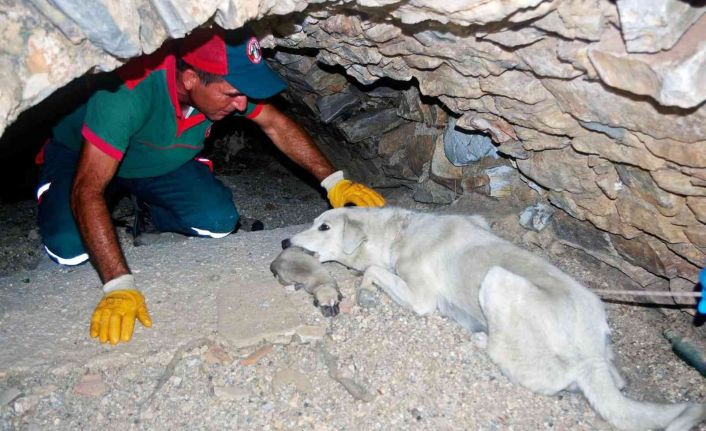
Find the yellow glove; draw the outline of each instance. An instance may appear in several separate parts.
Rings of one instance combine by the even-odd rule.
[[[363,185],[343,178],[343,171],[338,171],[329,176],[322,182],[322,186],[326,188],[328,192],[327,196],[332,206],[335,208],[341,207],[349,203],[362,207],[382,206],[386,203],[383,197],[373,190]]]
[[[113,346],[120,341],[127,342],[132,338],[136,317],[145,327],[150,327],[152,322],[147,309],[144,298],[140,291],[136,290],[133,276],[129,273],[106,283],[103,288],[105,295],[98,304],[91,318],[90,333],[91,337],[98,337],[101,343],[109,341]]]

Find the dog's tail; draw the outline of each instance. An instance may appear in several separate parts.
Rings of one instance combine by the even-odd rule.
[[[577,381],[579,387],[595,410],[605,419],[619,429],[630,430],[665,429],[669,431],[688,430],[706,418],[706,404],[692,404],[684,403],[672,404],[641,402],[625,397],[617,387],[610,372],[608,364],[604,362],[587,366],[583,372],[579,373]]]

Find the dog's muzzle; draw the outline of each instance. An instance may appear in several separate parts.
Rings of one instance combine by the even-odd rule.
[[[282,249],[286,249],[290,247],[291,246],[291,242],[289,238],[288,238],[281,241],[281,245]]]

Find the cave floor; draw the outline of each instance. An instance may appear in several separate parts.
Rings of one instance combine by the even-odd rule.
[[[39,252],[37,233],[32,231],[33,202],[3,206],[0,211],[9,228],[2,247],[5,251],[0,291],[0,428],[5,429],[362,429],[454,429],[611,429],[597,416],[580,394],[565,393],[552,397],[538,395],[510,383],[489,360],[481,343],[453,322],[436,314],[420,317],[396,305],[382,294],[378,306],[362,310],[351,301],[359,276],[337,264],[326,264],[338,281],[345,297],[339,317],[323,318],[306,293],[277,285],[268,266],[279,252],[281,240],[301,230],[327,205],[317,190],[297,181],[274,161],[261,158],[253,170],[225,173],[224,182],[232,188],[242,214],[261,219],[269,230],[237,233],[216,241],[167,235],[148,245],[134,247],[120,228],[125,254],[147,299],[154,325],[148,330],[138,324],[132,342],[115,346],[101,345],[87,335],[90,315],[100,297],[99,280],[90,265],[67,269],[55,265]],[[657,401],[706,401],[704,378],[673,355],[661,331],[670,327],[704,345],[706,329],[692,327],[689,315],[678,311],[611,300],[606,306],[618,360],[628,381],[626,392],[634,398]],[[516,222],[521,208],[478,196],[462,198],[455,209],[486,214],[499,234],[545,256],[587,286],[592,288],[631,287],[631,282],[618,271],[577,250],[552,248],[554,253],[520,241],[525,231]],[[404,190],[384,191],[389,202],[402,206],[429,209],[413,202]]]

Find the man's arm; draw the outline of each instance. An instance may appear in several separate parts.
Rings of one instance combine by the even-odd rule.
[[[82,149],[72,189],[71,204],[74,215],[85,246],[92,261],[103,283],[110,281],[122,275],[129,274],[129,270],[116,236],[104,195],[104,191],[118,169],[119,162],[106,154],[91,144],[86,142]]]
[[[313,174],[326,190],[328,199],[334,208],[350,204],[358,206],[383,206],[385,202],[383,197],[373,190],[361,184],[345,179],[342,171],[337,171],[319,149],[310,136],[302,127],[270,104],[264,104],[260,113],[252,120],[262,128],[262,129],[279,149],[293,161]]]
[[[102,344],[109,341],[113,345],[121,341],[128,342],[132,336],[136,318],[147,328],[152,325],[144,297],[136,287],[133,276],[131,275],[116,236],[104,195],[106,187],[117,171],[119,162],[86,141],[82,149],[72,190],[71,203],[73,212],[84,243],[103,284],[104,295],[91,316],[90,331],[91,337],[98,338]]]
[[[319,181],[323,180],[334,172],[335,168],[321,151],[307,132],[297,123],[270,104],[264,103],[261,111],[253,120],[268,136],[277,147],[294,162],[311,173]]]

